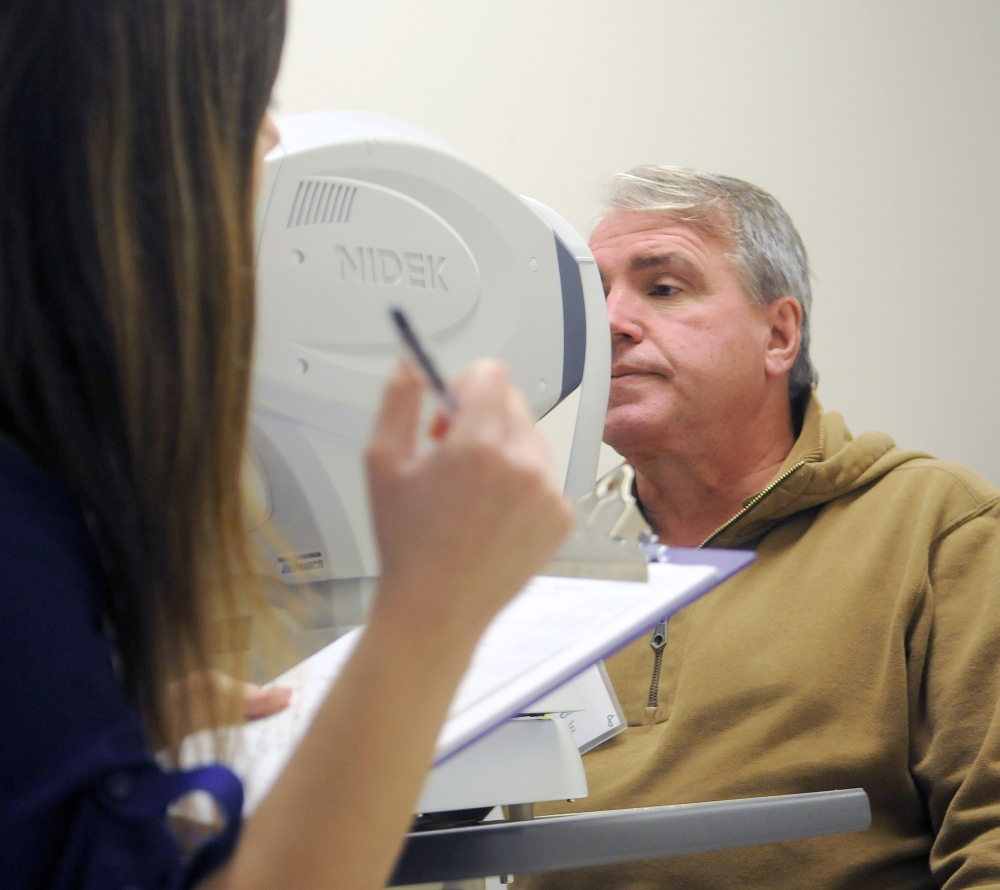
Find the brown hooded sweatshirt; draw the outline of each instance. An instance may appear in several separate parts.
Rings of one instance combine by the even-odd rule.
[[[872,802],[873,826],[862,833],[519,878],[517,890],[609,890],[613,888],[877,890],[1000,886],[1000,492],[966,468],[896,447],[887,435],[870,431],[853,440],[839,414],[824,414],[813,396],[799,437],[775,481],[705,543],[712,547],[750,548],[758,552],[755,564],[670,619],[656,679],[656,654],[647,636],[607,662],[630,728],[584,757],[591,795],[574,803],[538,807],[539,812],[588,811],[863,787]]]

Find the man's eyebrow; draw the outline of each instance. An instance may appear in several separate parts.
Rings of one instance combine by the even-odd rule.
[[[664,267],[666,268],[673,267],[686,276],[697,272],[695,265],[681,255],[674,253],[657,253],[640,256],[633,258],[630,264],[631,271],[643,271],[648,269]]]

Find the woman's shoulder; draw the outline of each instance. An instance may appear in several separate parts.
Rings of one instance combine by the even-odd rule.
[[[59,479],[40,465],[21,445],[4,433],[0,432],[0,533],[15,529],[19,526],[44,525],[46,518],[67,518],[74,522],[80,522],[81,518],[78,508],[66,487]]]
[[[0,869],[18,885],[56,885],[64,847],[71,837],[92,831],[96,815],[108,809],[89,805],[93,793],[135,764],[154,769],[140,720],[128,703],[118,677],[113,646],[103,620],[103,574],[82,513],[65,486],[5,436],[0,439],[0,676],[4,731],[0,735],[0,833],[6,840],[0,855]]]
[[[0,440],[0,681],[3,687],[4,731],[0,735],[0,823],[15,808],[35,800],[41,777],[50,776],[53,768],[72,771],[87,740],[108,721],[124,717],[123,702],[113,663],[113,649],[105,635],[101,616],[102,574],[82,516],[65,487],[11,441]]]
[[[103,575],[97,550],[80,507],[65,485],[7,436],[0,435],[0,589],[6,604],[26,597],[33,598],[41,587],[48,588],[52,596],[64,592],[63,606],[84,602],[91,615],[100,611]]]

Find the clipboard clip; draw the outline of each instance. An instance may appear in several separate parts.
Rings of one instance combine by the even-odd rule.
[[[572,533],[554,558],[541,574],[568,577],[580,577],[644,582],[648,580],[648,561],[665,561],[667,547],[659,543],[642,516],[632,492],[634,470],[626,463],[600,479],[593,490],[574,501],[574,525]]]

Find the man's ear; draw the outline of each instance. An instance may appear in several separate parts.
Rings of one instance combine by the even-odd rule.
[[[790,296],[782,296],[767,305],[764,309],[770,332],[765,359],[765,371],[769,376],[778,377],[788,373],[791,369],[798,354],[801,342],[802,309],[797,299]]]

